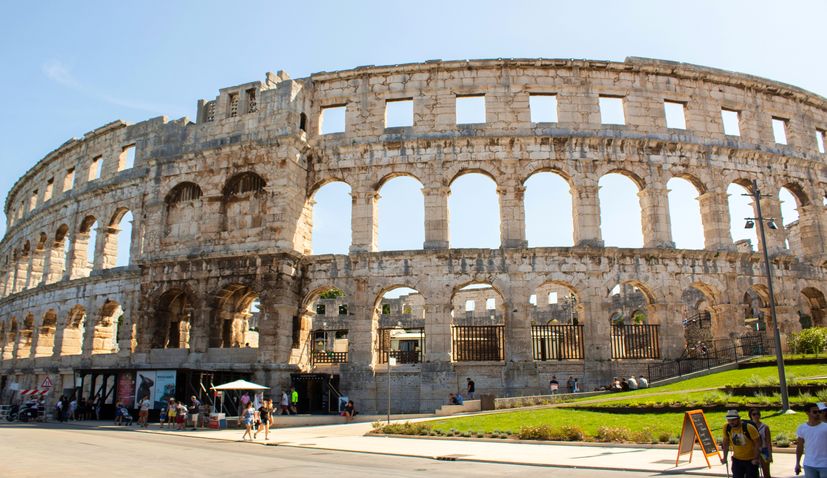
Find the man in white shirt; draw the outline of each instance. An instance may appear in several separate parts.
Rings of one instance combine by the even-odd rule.
[[[151,407],[151,403],[148,396],[144,396],[139,403],[139,415],[138,426],[147,427],[148,425],[148,414]]]
[[[807,414],[808,421],[800,425],[797,430],[797,439],[795,473],[799,474],[801,470],[801,457],[804,453],[803,466],[806,478],[827,478],[827,423],[822,422],[820,418],[821,408],[827,409],[823,402],[819,405],[811,403],[806,405],[804,409]]]

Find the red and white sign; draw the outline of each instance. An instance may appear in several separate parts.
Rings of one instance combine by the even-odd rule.
[[[47,376],[44,380],[41,385],[41,388],[51,388],[53,385],[51,380],[50,377]]]
[[[41,396],[47,394],[49,391],[49,389],[25,389],[20,391],[20,395],[24,395],[22,396],[29,395],[36,396],[40,395]]]

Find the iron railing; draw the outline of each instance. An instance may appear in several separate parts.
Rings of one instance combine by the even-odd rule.
[[[612,359],[655,359],[660,358],[658,325],[639,324],[641,325],[618,325],[612,326],[611,336]]]
[[[689,356],[685,354],[681,358],[648,365],[648,373],[649,381],[652,382],[685,375],[736,362],[747,357],[774,354],[774,343],[762,334],[756,334],[742,337],[735,340],[722,339],[713,341],[707,349],[706,355],[700,356],[696,354]]]
[[[533,359],[541,361],[556,360],[584,360],[583,325],[576,325],[560,324],[558,325],[532,325],[531,331],[532,337],[532,343]]]
[[[388,363],[388,357],[392,357],[396,359],[397,363],[420,363],[424,352],[425,342],[425,328],[407,328],[403,329],[397,328],[381,328],[379,331],[379,363]],[[392,332],[403,330],[409,337],[411,333],[416,335],[416,339],[399,339],[402,340],[416,340],[418,347],[414,350],[394,350],[392,347]]]
[[[452,329],[453,361],[504,361],[504,325],[494,325],[460,326],[454,325]]]

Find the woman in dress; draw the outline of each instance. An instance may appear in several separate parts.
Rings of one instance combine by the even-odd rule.
[[[254,434],[254,439],[257,438],[257,434],[263,431],[265,436],[264,440],[269,440],[269,434],[271,418],[272,408],[272,400],[263,400],[262,406],[258,409],[259,417],[259,425],[257,430]]]
[[[243,440],[247,440],[248,436],[251,441],[253,440],[253,434],[252,429],[255,416],[255,410],[251,401],[247,403],[246,408],[242,412],[241,419],[242,423],[245,427],[245,431],[242,437]]]

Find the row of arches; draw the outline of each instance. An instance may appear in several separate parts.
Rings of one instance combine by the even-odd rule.
[[[55,309],[49,309],[38,319],[31,313],[26,314],[20,321],[13,315],[8,321],[0,322],[0,348],[3,360],[33,358],[41,357],[83,355],[87,349],[89,354],[105,354],[116,353],[119,349],[118,341],[129,331],[122,332],[125,319],[123,309],[120,303],[114,300],[106,300],[98,311],[91,323],[87,320],[87,311],[82,305],[77,304],[68,309],[62,321],[59,320],[59,312]]]
[[[62,280],[90,276],[93,270],[107,269],[129,265],[133,243],[132,227],[133,223],[133,214],[128,208],[120,207],[103,223],[93,214],[85,215],[74,230],[64,223],[58,226],[52,235],[41,231],[35,241],[26,240],[5,259],[3,282],[3,295],[7,295],[46,284],[50,284]]]

